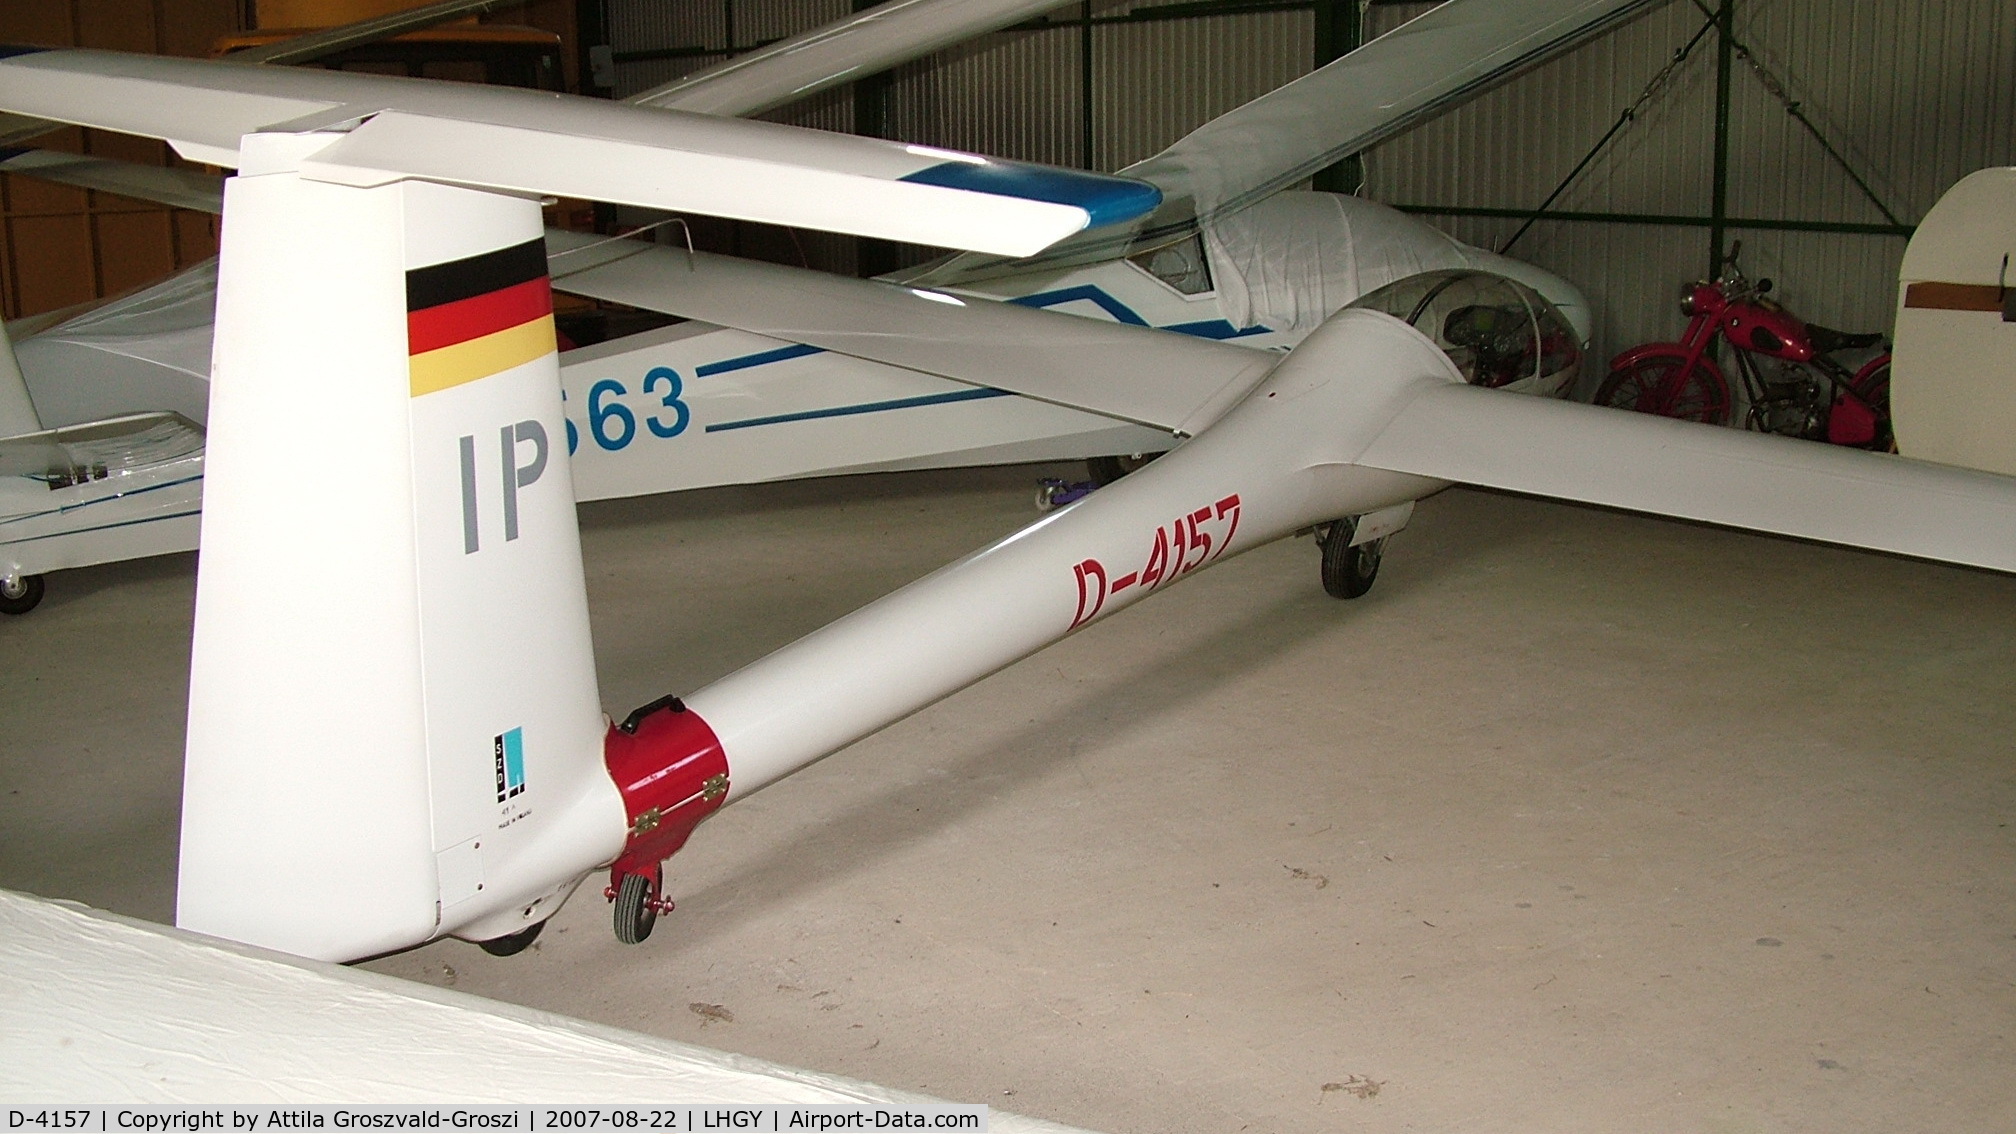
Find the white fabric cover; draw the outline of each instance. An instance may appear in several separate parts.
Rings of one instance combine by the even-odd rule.
[[[934,1104],[925,1096],[602,1026],[340,966],[313,962],[0,890],[0,1097],[12,1103],[243,1103],[672,1102],[700,1104]],[[999,1134],[1071,1134],[1071,1128],[994,1110],[988,1127]]]
[[[206,421],[217,278],[215,260],[206,261],[140,290],[112,300],[49,329],[16,342],[15,350],[25,381],[44,428],[55,428],[139,412],[174,411],[199,423]]]
[[[1348,303],[1385,285],[1425,271],[1464,268],[1491,272],[1520,282],[1542,294],[1564,314],[1585,346],[1594,338],[1590,303],[1573,284],[1539,267],[1463,243],[1431,225],[1387,205],[1357,197],[1324,192],[1281,192],[1249,208],[1216,218],[1202,229],[1224,318],[1239,327],[1262,325],[1287,334],[1307,334]]]
[[[1327,193],[1287,192],[1209,223],[1204,230],[1215,285],[1227,320],[1239,327],[1262,325],[1283,332],[1306,334],[1352,300],[1385,284],[1425,271],[1472,266],[1468,247],[1431,226],[1388,206],[1360,198]]]

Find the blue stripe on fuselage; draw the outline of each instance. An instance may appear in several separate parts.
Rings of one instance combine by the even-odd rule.
[[[984,388],[948,393],[788,413],[705,425],[705,433],[792,422],[879,412],[1011,395],[1010,391]],[[1146,327],[1150,325],[1137,313],[1096,285],[1087,284],[1014,298],[1006,302],[1041,309],[1081,300],[1093,304],[1122,324]],[[825,353],[823,348],[797,344],[698,365],[693,373],[699,378]],[[1241,329],[1222,319],[1171,325],[1160,329],[1219,341],[1268,333],[1271,328],[1256,326]]]
[[[1166,326],[1160,329],[1198,337],[1222,341],[1268,333],[1270,328],[1258,325],[1241,329],[1223,319],[1210,320]]]
[[[197,475],[94,498],[80,502],[60,505],[54,508],[11,516],[0,520],[0,525],[10,524],[52,515],[64,515],[91,506],[120,500],[203,479]]]
[[[1096,285],[1086,284],[1014,298],[1006,301],[1021,306],[1044,309],[1075,301],[1084,301],[1092,303],[1121,323],[1139,326],[1150,326],[1142,316]],[[1215,340],[1225,340],[1269,333],[1270,328],[1258,325],[1240,329],[1223,318],[1163,326],[1158,329]]]
[[[1148,326],[1147,322],[1137,313],[1097,286],[1088,284],[1018,297],[1007,301],[1016,305],[1041,309],[1081,300],[1090,302],[1114,317],[1115,321],[1136,326]]]

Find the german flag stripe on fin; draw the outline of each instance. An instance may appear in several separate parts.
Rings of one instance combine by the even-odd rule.
[[[419,311],[470,298],[548,275],[544,238],[536,239],[462,259],[410,270],[406,273],[408,311]]]
[[[407,272],[410,394],[417,396],[475,381],[555,352],[551,292],[543,240],[537,240]]]

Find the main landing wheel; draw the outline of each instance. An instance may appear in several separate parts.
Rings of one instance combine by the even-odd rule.
[[[516,955],[532,945],[542,932],[546,923],[541,921],[515,933],[479,942],[479,947],[488,954],[501,957]]]
[[[0,614],[19,615],[29,612],[42,600],[44,593],[44,578],[40,575],[24,575],[0,579]]]
[[[1351,540],[1355,533],[1357,518],[1351,517],[1336,521],[1326,527],[1319,539],[1321,554],[1321,577],[1325,591],[1334,598],[1347,599],[1361,597],[1370,590],[1377,576],[1383,553],[1384,537],[1353,546]]]
[[[651,878],[643,874],[629,873],[623,876],[614,901],[614,932],[619,941],[625,944],[638,944],[645,940],[653,930],[658,913],[656,888]]]

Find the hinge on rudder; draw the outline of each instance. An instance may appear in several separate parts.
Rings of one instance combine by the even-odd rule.
[[[726,757],[712,729],[675,697],[668,696],[641,707],[605,735],[605,764],[622,797],[628,822],[625,845],[612,866],[606,896],[614,903],[618,938],[630,944],[647,936],[658,912],[670,912],[673,904],[662,896],[662,862],[681,848],[696,826],[724,802],[730,787]]]

